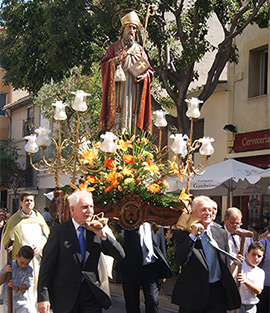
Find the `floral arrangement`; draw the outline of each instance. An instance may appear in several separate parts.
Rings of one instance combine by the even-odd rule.
[[[166,188],[168,184],[166,180],[167,176],[175,173],[175,164],[173,163],[171,167],[164,154],[157,149],[149,135],[141,131],[140,136],[122,134],[117,137],[115,141],[116,147],[116,152],[109,154],[104,153],[100,148],[101,143],[99,142],[90,147],[84,147],[81,151],[80,160],[85,175],[78,188],[92,192],[96,204],[104,205],[111,204],[116,204],[126,195],[132,193],[139,195],[142,200],[146,201],[158,206],[179,208],[183,207],[177,198],[165,194]]]

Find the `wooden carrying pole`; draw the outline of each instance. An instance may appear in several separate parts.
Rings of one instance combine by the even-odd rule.
[[[12,265],[12,246],[14,242],[14,238],[10,238],[8,242],[7,243],[4,248],[7,250],[7,265],[13,266]],[[8,307],[8,313],[13,313],[13,308],[12,293],[12,289],[11,287],[7,287],[7,291]],[[12,272],[8,272],[7,275],[7,284],[12,278]]]
[[[237,229],[235,233],[237,235],[241,237],[240,249],[239,254],[243,255],[244,257],[244,253],[245,239],[248,237],[253,237],[253,232],[251,231],[243,230],[241,229]],[[242,271],[242,264],[239,264],[238,267],[238,273],[239,275]],[[238,288],[240,292],[240,284],[238,281]],[[239,309],[238,309],[234,312],[238,313],[239,311]]]

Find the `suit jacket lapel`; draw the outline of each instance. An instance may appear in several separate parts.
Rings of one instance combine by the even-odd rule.
[[[86,231],[86,242],[85,257],[84,262],[85,264],[87,260],[90,256],[91,246],[93,243],[94,233],[90,231]]]
[[[223,244],[224,246],[224,243],[222,237],[221,238],[220,233],[217,228],[213,225],[211,225],[210,228],[212,235],[213,239],[217,242],[218,246],[222,249],[224,249]]]
[[[221,236],[219,227],[217,227],[214,225],[209,226],[211,227],[212,236],[217,243],[219,248],[223,249],[223,250],[225,249],[224,245],[224,241],[222,236]],[[216,249],[217,253],[218,253],[219,259],[221,259],[225,264],[226,262],[226,257]]]
[[[71,219],[67,222],[67,228],[65,231],[65,235],[67,239],[65,242],[65,246],[66,244],[69,248],[71,254],[72,254],[74,261],[78,264],[80,264],[82,259],[78,240],[77,235],[75,228]]]
[[[204,252],[202,246],[200,238],[199,240],[198,238],[193,249],[193,252],[196,257],[205,268],[208,272],[208,267]]]

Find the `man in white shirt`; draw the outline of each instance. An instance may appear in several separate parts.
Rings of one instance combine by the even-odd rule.
[[[242,225],[242,213],[238,208],[234,207],[227,209],[224,216],[224,227],[227,232],[228,236],[229,250],[230,253],[235,256],[239,255],[240,250],[241,238],[240,236],[235,233],[237,229],[241,229],[243,231],[245,230],[240,228]],[[243,260],[249,246],[253,241],[253,238],[250,237],[245,239],[244,252],[242,258]]]

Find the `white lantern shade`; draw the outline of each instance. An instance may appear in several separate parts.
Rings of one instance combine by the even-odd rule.
[[[170,138],[174,139],[174,141],[172,145],[171,144],[171,148],[174,153],[175,154],[180,155],[183,157],[185,157],[187,154],[188,153],[187,148],[187,142],[188,136],[186,135],[183,136],[182,134],[177,134],[175,135],[171,135]]]
[[[23,137],[25,138],[24,139],[28,140],[28,141],[24,147],[24,148],[26,152],[34,154],[35,153],[39,150],[39,148],[36,142],[36,135],[32,134],[28,136]]]
[[[50,145],[51,141],[50,135],[51,131],[52,130],[47,129],[44,127],[40,127],[34,131],[38,134],[36,141],[36,142],[38,146],[47,147]]]
[[[201,114],[199,108],[199,104],[202,103],[203,103],[203,101],[193,97],[191,99],[187,99],[185,100],[188,104],[188,109],[186,113],[186,116],[190,118],[196,118],[200,117]]]
[[[114,141],[116,138],[117,140],[117,136],[116,136],[111,132],[107,132],[99,137],[103,138],[103,142],[101,143],[100,148],[103,152],[108,153],[114,153],[116,150],[116,145]]]
[[[160,110],[156,110],[158,111],[154,111],[153,114],[155,116],[155,120],[154,122],[156,127],[165,127],[167,126],[167,122],[165,116],[167,113],[167,112]]]
[[[85,112],[87,110],[86,97],[87,96],[91,95],[87,93],[86,93],[82,90],[77,90],[76,92],[72,92],[70,93],[75,94],[75,98],[73,104],[72,103],[72,108],[76,111],[81,112]]]
[[[199,153],[204,156],[210,156],[214,153],[214,149],[211,143],[215,141],[214,138],[206,137],[202,137],[204,138],[200,138],[199,141],[202,144],[199,150]]]
[[[54,106],[55,106],[55,110],[54,119],[59,121],[64,120],[68,119],[67,118],[67,116],[65,112],[65,107],[68,105],[66,104],[61,101],[56,101],[56,102],[51,105]]]

